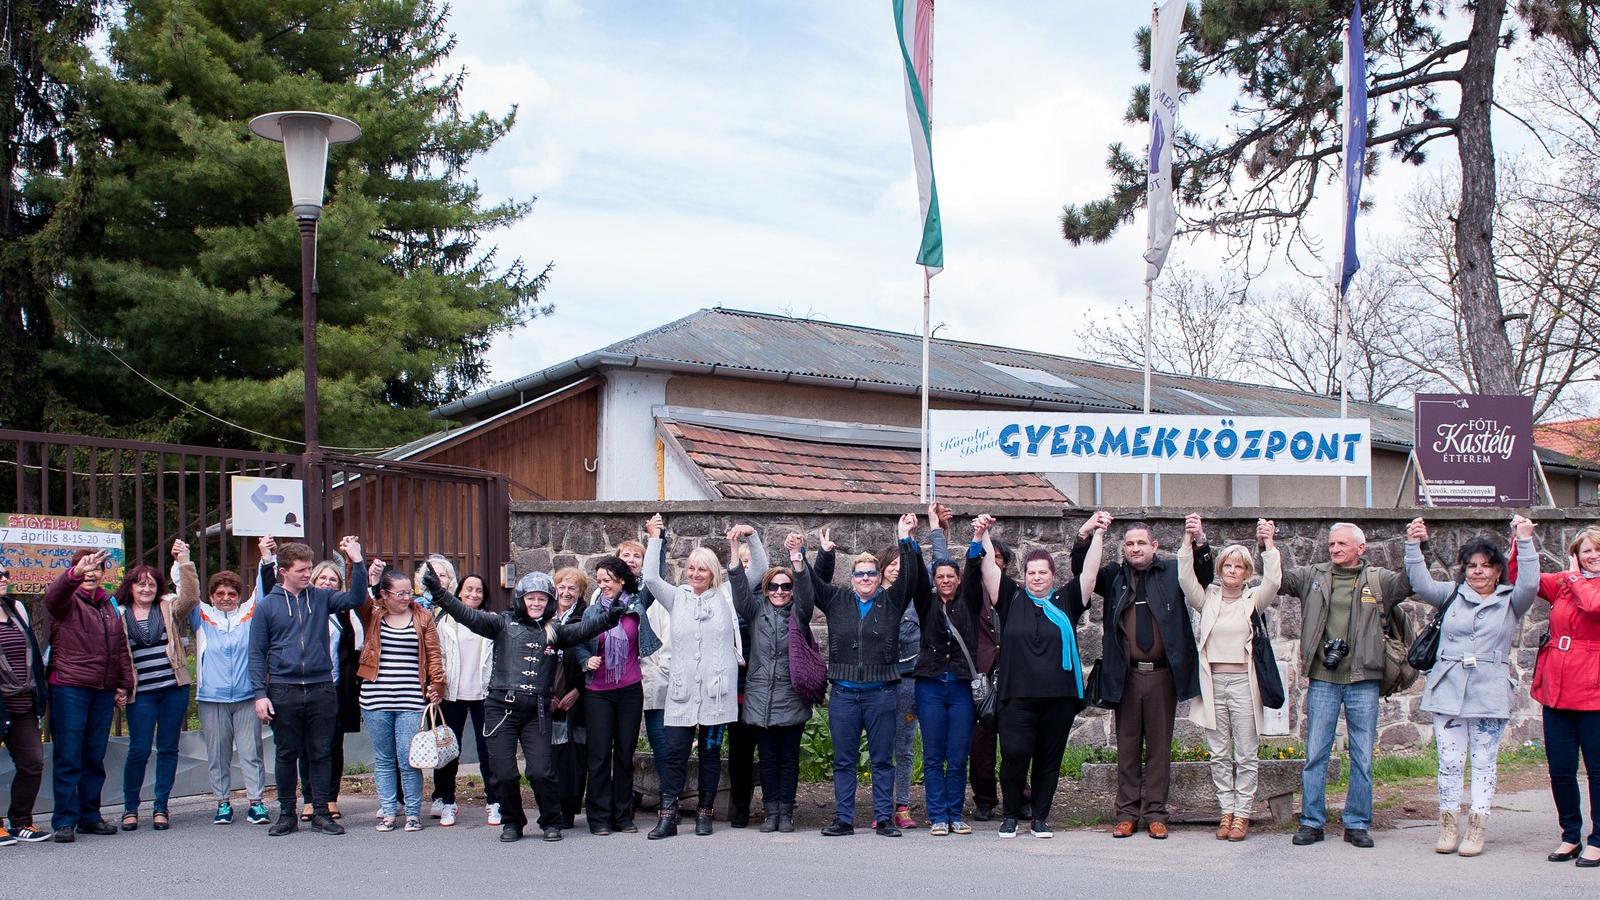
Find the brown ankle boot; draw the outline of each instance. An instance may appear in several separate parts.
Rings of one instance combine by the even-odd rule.
[[[1233,819],[1232,813],[1224,813],[1221,818],[1215,836],[1217,840],[1228,840],[1230,835]]]
[[[1248,837],[1249,819],[1236,816],[1232,819],[1232,823],[1228,837],[1228,841],[1235,842],[1243,841]]]

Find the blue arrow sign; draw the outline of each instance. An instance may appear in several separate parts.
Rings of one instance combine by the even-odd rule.
[[[260,512],[266,512],[269,504],[279,504],[285,502],[286,498],[282,495],[268,493],[268,488],[266,484],[260,484],[250,496],[251,501]]]

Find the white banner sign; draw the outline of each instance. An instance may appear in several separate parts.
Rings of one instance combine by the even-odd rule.
[[[232,502],[231,506],[232,530],[236,536],[304,537],[304,484],[299,480],[236,475],[232,477]]]
[[[933,468],[944,471],[1368,476],[1370,472],[1370,421],[1365,419],[1046,413],[931,410],[929,439]]]

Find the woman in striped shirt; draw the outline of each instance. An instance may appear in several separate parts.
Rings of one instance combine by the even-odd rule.
[[[188,545],[179,539],[171,548],[178,585],[178,593],[162,596],[162,579],[156,568],[144,565],[131,567],[114,597],[121,612],[135,676],[135,690],[126,703],[129,744],[123,775],[125,810],[121,823],[122,831],[132,831],[138,827],[138,815],[146,770],[153,745],[156,756],[152,819],[155,830],[169,829],[168,801],[176,776],[179,741],[187,714],[192,681],[178,627],[199,602],[199,586],[194,564],[190,561]]]
[[[422,774],[408,763],[407,754],[412,739],[420,729],[423,711],[428,704],[439,702],[447,688],[435,621],[430,613],[414,604],[410,579],[396,570],[386,569],[381,576],[378,603],[366,602],[357,611],[365,627],[365,639],[359,661],[360,703],[364,722],[373,744],[375,780],[381,804],[377,831],[395,831],[399,803],[395,775],[397,764],[405,800],[405,832],[421,831]]]

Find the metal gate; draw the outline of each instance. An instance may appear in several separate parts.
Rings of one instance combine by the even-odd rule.
[[[333,557],[340,534],[358,534],[368,558],[378,557],[406,571],[432,552],[449,558],[461,574],[476,573],[485,576],[486,606],[503,609],[507,596],[498,573],[509,555],[509,497],[506,479],[497,473],[459,467],[329,454],[314,457],[67,435],[0,430],[0,513],[106,518],[122,522],[126,562],[150,564],[165,572],[169,564],[168,548],[175,537],[189,541],[203,585],[212,572],[231,568],[248,576],[258,559],[257,539],[233,537],[229,526],[230,478],[239,475],[302,479],[306,488],[307,542],[322,557]]]

